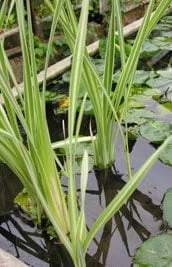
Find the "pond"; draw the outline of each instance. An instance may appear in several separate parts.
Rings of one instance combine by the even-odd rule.
[[[133,258],[136,252],[137,248],[141,246],[142,242],[150,237],[166,231],[169,227],[163,216],[162,206],[162,202],[164,195],[169,188],[172,188],[171,170],[171,156],[157,161],[132,196],[119,211],[104,227],[98,234],[92,243],[87,254],[87,266],[113,266],[117,267],[132,266]],[[29,265],[34,267],[59,266],[72,266],[71,261],[69,257],[61,244],[53,240],[49,240],[49,236],[40,229],[34,225],[30,217],[13,204],[14,197],[21,191],[22,186],[15,175],[9,170],[7,166],[0,164],[0,181],[1,185],[0,190],[1,203],[0,214],[0,247],[17,257]],[[131,169],[134,174],[139,168],[156,149],[157,143],[153,141],[154,133],[149,128],[149,122],[153,128],[160,124],[160,129],[163,125],[163,121],[168,124],[172,122],[171,93],[172,84],[171,67],[167,70],[163,70],[154,72],[153,70],[148,72],[145,70],[135,77],[135,85],[132,92],[128,115],[129,131],[136,137],[129,142],[130,148]],[[124,186],[127,181],[127,177],[123,149],[120,138],[117,145],[118,156],[113,167],[102,171],[98,169],[94,169],[90,168],[86,193],[86,209],[87,227],[89,229],[98,216]],[[63,132],[59,132],[62,120],[67,118],[65,113],[57,117],[55,113],[56,107],[59,103],[56,99],[55,102],[47,104],[47,117],[52,141],[63,138]],[[85,120],[81,128],[85,135],[89,124],[91,113],[91,107],[86,111]],[[79,175],[76,177],[78,196],[80,195]],[[65,190],[67,191],[67,182],[64,176],[61,180]],[[114,74],[114,85],[117,81],[118,75]],[[149,46],[146,53],[153,53]],[[53,91],[59,91],[59,82],[56,90],[55,85]],[[159,49],[155,48],[156,44],[153,49],[155,54]],[[156,88],[152,88],[151,84],[156,84]],[[62,93],[64,93],[64,84],[62,84],[63,89]],[[171,58],[170,52],[167,59]],[[67,105],[67,96],[66,100],[65,109]],[[169,164],[164,164],[162,160],[167,163]]]
[[[166,165],[158,160],[149,173],[145,178],[133,195],[115,216],[109,221],[98,235],[92,244],[88,252],[87,258],[88,266],[131,266],[134,254],[143,241],[150,237],[167,230],[167,225],[162,216],[162,212],[161,205],[164,194],[172,185],[171,174],[171,167]],[[13,208],[13,199],[17,193],[21,190],[21,185],[18,180],[7,167],[1,165],[1,190],[0,194],[1,198],[0,233],[0,247],[17,257],[29,265],[34,267],[59,266],[69,266],[69,261],[66,265],[60,265],[61,257],[64,264],[65,254],[61,245],[50,242],[46,236],[41,234],[41,230],[37,229],[28,217],[24,214]],[[88,228],[92,224],[104,208],[124,185],[126,180],[124,168],[122,152],[116,162],[117,173],[113,168],[105,171],[92,171],[89,175],[87,190],[86,213]],[[138,169],[151,154],[155,150],[145,139],[139,138],[135,144],[131,153],[131,164],[133,171]],[[62,184],[66,182],[63,177]],[[78,192],[79,190],[79,180],[78,182]]]
[[[162,232],[167,230],[168,226],[163,217],[161,206],[164,195],[167,190],[172,187],[171,172],[171,166],[165,165],[159,159],[129,200],[121,209],[105,226],[99,233],[89,249],[87,256],[87,262],[88,266],[132,266],[132,261],[137,248],[141,245],[143,241]],[[29,265],[34,267],[41,266],[72,266],[71,262],[67,260],[66,253],[61,244],[57,244],[49,239],[41,230],[36,228],[29,217],[13,206],[13,199],[22,188],[22,186],[17,178],[6,166],[1,164],[0,167],[1,195],[0,226],[0,247],[17,257]],[[104,208],[114,197],[124,185],[127,180],[123,150],[119,139],[117,150],[118,154],[114,167],[105,171],[93,170],[89,173],[86,202],[86,210],[87,226],[89,228]],[[130,143],[130,150],[131,166],[133,173],[138,169],[155,150],[156,148],[146,140],[140,137]],[[54,105],[48,105],[48,109],[49,126],[51,130],[53,140],[57,139],[56,133],[61,121],[53,112]],[[153,98],[149,103],[148,107],[152,109],[156,109],[157,103]],[[172,121],[172,114],[161,116],[164,121]],[[62,183],[65,189],[67,184],[65,178],[62,176]],[[90,117],[86,115],[85,125],[88,125]],[[80,192],[79,175],[77,178],[78,192]],[[66,114],[62,115],[61,119],[66,118]]]

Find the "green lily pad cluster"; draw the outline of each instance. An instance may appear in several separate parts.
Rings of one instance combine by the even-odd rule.
[[[172,34],[171,30],[172,24],[172,16],[167,16],[163,18],[162,18],[160,22],[154,30],[152,34],[152,38],[151,38],[148,40],[146,40],[142,47],[141,53],[140,55],[140,59],[144,59],[151,58],[158,54],[161,50],[165,50],[170,51],[172,50]]]
[[[164,31],[162,30],[167,31],[171,31],[172,23],[172,16],[168,15],[169,16],[165,16],[162,18],[161,19],[158,25],[155,29],[157,31]]]
[[[130,97],[128,103],[128,111],[123,120],[132,125],[128,129],[130,134],[129,137],[132,136],[131,133],[135,134],[134,136],[140,135],[151,143],[157,145],[162,144],[168,136],[172,135],[172,124],[167,121],[162,121],[163,115],[167,115],[172,116],[171,112],[172,108],[171,89],[171,84],[168,88],[168,83],[172,84],[172,69],[168,67],[168,69],[155,72],[153,71],[137,71],[134,81],[135,85],[132,89]],[[172,165],[172,144],[169,144],[159,158],[163,162],[168,165]],[[155,103],[153,102],[156,101],[156,109],[160,114],[155,113],[155,108],[151,109],[151,103]],[[118,73],[114,75],[114,80],[117,81],[119,76]],[[164,89],[160,88],[158,89],[156,88],[162,86],[164,87]],[[123,103],[120,108],[123,109]],[[164,110],[161,112],[162,108]],[[133,128],[133,124],[135,125]]]
[[[133,81],[133,85],[139,87],[144,85],[153,88],[158,88],[166,85],[172,83],[172,69],[171,67],[167,68],[167,69],[159,71],[153,71],[137,70]],[[117,83],[121,74],[121,71],[117,71],[113,76],[113,82],[116,83]]]
[[[134,262],[133,266],[136,267],[142,267],[146,266],[157,267],[168,267],[172,266],[172,234],[170,230],[168,232],[151,238],[144,242],[140,248],[138,249],[134,258]],[[165,218],[170,226],[171,224],[172,226],[172,189],[169,189],[167,192],[163,201],[163,211]]]

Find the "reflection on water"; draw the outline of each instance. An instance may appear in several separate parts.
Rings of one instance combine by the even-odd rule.
[[[156,220],[160,220],[162,217],[162,211],[159,205],[153,204],[152,199],[137,189],[132,196],[127,202],[120,210],[104,227],[101,234],[98,239],[94,240],[94,245],[96,248],[90,258],[89,254],[87,257],[88,266],[129,266],[133,255],[130,249],[131,242],[128,233],[132,231],[138,238],[142,242],[148,238],[152,233],[147,229],[145,224],[142,220],[142,216],[138,209],[138,205],[151,215],[152,218],[156,218]],[[99,197],[99,204],[107,206],[122,188],[125,184],[125,182],[119,174],[115,174],[113,169],[109,169],[104,171],[95,171],[95,176],[97,180],[98,190],[99,191],[87,190],[87,194],[97,194]],[[123,252],[119,255],[122,259],[116,263],[118,265],[111,265],[107,263],[108,256],[110,249],[113,249],[114,244],[114,251],[119,242],[122,246]],[[128,263],[124,264],[122,260],[123,254],[127,254],[128,258]],[[117,239],[112,241],[113,237],[117,231]],[[112,262],[116,259],[114,255]],[[96,264],[100,261],[100,265]]]
[[[132,265],[132,258],[136,250],[144,240],[151,236],[163,231],[166,227],[162,218],[161,201],[166,190],[172,185],[171,178],[171,168],[158,161],[132,196],[119,211],[104,227],[98,234],[92,243],[87,254],[87,266],[126,267]],[[72,266],[71,260],[65,251],[62,245],[51,242],[32,224],[27,216],[23,217],[19,216],[18,211],[13,209],[13,200],[16,194],[20,191],[22,187],[17,178],[6,166],[1,164],[0,167],[0,197],[1,201],[0,216],[0,247],[4,249],[28,264],[34,267],[61,266]],[[103,171],[97,170],[89,174],[88,184],[86,194],[86,213],[88,230],[99,215],[123,187],[126,182],[126,176],[120,174],[125,169],[120,157],[116,161],[116,166],[120,169],[120,173],[116,172],[115,168],[108,169]],[[133,148],[131,155],[131,164],[134,171],[139,167],[155,149],[142,139],[137,141]],[[80,191],[80,184],[79,177],[77,177],[77,183],[78,195]],[[66,188],[65,178],[61,180]]]
[[[0,240],[1,248],[9,252],[15,256],[31,266],[36,266],[34,267],[41,266],[41,267],[48,266],[53,266],[51,267],[60,266],[72,266],[71,261],[68,256],[62,245],[51,242],[49,240],[42,236],[41,231],[39,232],[34,225],[22,221],[17,215],[14,211],[13,213],[6,215],[0,216],[0,232],[1,236]]]

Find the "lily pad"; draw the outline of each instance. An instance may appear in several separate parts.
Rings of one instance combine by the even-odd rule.
[[[141,70],[137,70],[135,76],[133,83],[137,85],[141,85],[145,83],[146,81],[147,79],[148,81],[149,76],[149,72],[147,71]]]
[[[168,267],[172,266],[172,235],[168,234],[164,234],[151,238],[145,242],[143,244],[137,251],[136,255],[135,255],[133,267]]]
[[[140,57],[141,59],[150,58],[151,58],[157,54],[160,50],[160,48],[156,45],[152,43],[151,44],[151,40],[146,40],[143,45],[141,50]]]
[[[172,38],[170,37],[154,37],[156,38],[152,39],[152,43],[155,45],[160,47],[161,49],[170,51],[171,49],[172,51]]]
[[[137,101],[134,99],[131,98],[129,99],[127,104],[128,108],[143,108],[146,106],[141,102]],[[122,103],[120,106],[121,109],[125,108],[125,103]]]
[[[162,31],[162,33],[165,33],[167,31],[168,33],[171,29],[171,25],[167,23],[166,24],[160,23],[156,26],[156,27],[154,31],[153,32],[153,33],[157,32]],[[167,35],[163,35],[161,36],[165,36]]]
[[[135,74],[135,77],[133,83],[134,84],[138,86],[138,85],[142,85],[145,84],[148,79],[152,79],[157,77],[159,76],[156,72],[152,71],[137,70]],[[113,82],[117,83],[119,78],[121,74],[121,71],[117,71],[113,76]]]
[[[171,86],[167,88],[163,95],[161,99],[162,103],[167,102],[168,102],[168,101],[172,103],[172,86]]]
[[[156,73],[153,71],[147,71],[141,70],[137,70],[135,74],[135,77],[133,83],[134,84],[138,86],[139,85],[145,84],[148,79],[157,77],[157,73]],[[119,78],[121,74],[121,71],[117,71],[113,76],[113,80],[116,84],[117,83]]]
[[[172,115],[172,102],[168,102],[161,104],[157,106],[157,110],[158,112],[161,116]]]
[[[147,121],[148,119],[152,119],[156,117],[156,114],[151,111],[147,110],[143,108],[137,109],[132,109],[134,108],[130,109],[129,110],[127,114],[127,122],[130,123],[134,123],[140,125]],[[125,121],[125,118],[124,119]]]
[[[70,83],[71,71],[66,71],[68,72],[65,72],[62,76],[63,81],[67,83]]]
[[[165,70],[160,70],[156,72],[161,76],[165,78],[171,79],[172,81],[172,68],[169,68]]]
[[[172,31],[170,30],[169,30],[171,26],[171,24],[169,28],[167,24],[166,26],[166,31],[162,31],[161,34],[161,36],[165,37],[169,37],[172,38]]]
[[[50,91],[46,90],[48,91],[45,91],[45,98],[46,102],[51,102],[57,100],[61,100],[67,97],[66,96],[65,94],[60,94],[56,92]],[[42,92],[39,93],[42,95]]]
[[[172,79],[168,79],[164,77],[159,77],[157,78],[149,79],[146,83],[147,85],[153,88],[157,88],[168,84],[172,82]]]
[[[147,139],[151,142],[155,143],[160,144],[169,136],[172,134],[172,123],[165,122],[161,121],[152,121],[154,120],[146,122],[142,126],[141,124],[140,131],[141,135],[146,139]]]
[[[172,166],[172,144],[167,145],[166,147],[159,157],[160,160],[164,163],[168,165]]]
[[[172,112],[172,102],[167,102],[163,104],[162,105],[162,106]]]
[[[164,215],[167,221],[171,226],[172,224],[172,189],[169,189],[166,194],[163,202],[163,209]]]
[[[132,88],[131,92],[132,94],[131,98],[136,100],[139,101],[144,102],[149,100],[156,96],[160,96],[162,94],[160,90],[155,88],[145,87],[134,87],[136,88]]]
[[[172,25],[172,16],[166,16],[161,19],[161,23],[168,24],[168,25]]]

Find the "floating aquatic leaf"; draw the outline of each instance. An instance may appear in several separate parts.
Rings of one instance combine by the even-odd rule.
[[[172,38],[170,37],[154,37],[156,38],[152,39],[152,43],[155,45],[160,47],[161,49],[170,51],[171,49],[172,51]]]
[[[159,157],[160,160],[164,163],[168,165],[172,166],[172,144],[167,145],[166,147]]]
[[[138,249],[134,258],[134,262],[133,267],[168,267],[172,266],[172,235],[168,234],[164,234],[148,239],[150,240],[145,241],[142,246]]]
[[[147,110],[143,108],[137,109],[132,109],[134,108],[130,109],[129,110],[127,114],[127,122],[130,123],[134,123],[140,125],[147,121],[148,119],[152,119],[156,117],[156,114],[151,111]],[[125,121],[125,118],[124,119]]]
[[[132,88],[131,92],[132,94],[131,98],[136,100],[139,101],[144,102],[149,100],[156,96],[160,96],[162,94],[160,90],[158,89],[147,87],[134,87],[136,88]]]
[[[172,102],[165,102],[167,103],[160,104],[157,106],[157,110],[158,112],[161,116],[170,115],[171,114],[172,116]]]
[[[142,85],[145,84],[145,83],[148,79],[157,77],[158,76],[156,72],[152,71],[137,70],[135,76],[133,83],[134,84],[138,86],[138,85]],[[113,82],[117,83],[120,76],[121,75],[121,71],[117,71],[113,76]]]
[[[172,38],[172,31],[170,30],[171,26],[170,24],[170,28],[167,24],[166,26],[166,31],[162,31],[161,34],[161,36],[166,37]],[[167,31],[168,28],[169,31]]]
[[[128,105],[127,103],[128,107],[129,108],[144,108],[145,106],[143,103],[131,98],[128,100]],[[120,106],[121,109],[125,108],[125,103],[122,103]]]
[[[168,101],[172,102],[172,86],[171,86],[167,88],[164,93],[161,99],[162,102],[168,102]]]
[[[169,189],[166,194],[163,202],[163,211],[166,219],[169,224],[172,225],[172,189]]]
[[[161,23],[165,24],[172,25],[172,16],[165,16],[161,19]]]
[[[172,102],[167,102],[163,104],[162,105],[162,106],[172,112]]]
[[[66,71],[68,72],[65,72],[62,76],[63,81],[67,83],[71,83],[70,82],[71,71]]]
[[[48,91],[45,91],[45,98],[46,102],[52,102],[52,101],[64,99],[66,96],[65,94],[60,94],[56,92],[50,91],[46,90]],[[39,93],[42,94],[42,92]]]
[[[172,134],[172,123],[165,122],[161,121],[154,121],[152,120],[147,122],[142,125],[141,124],[140,131],[141,135],[146,139],[147,139],[151,142],[156,143],[162,143],[166,138]]]
[[[153,32],[154,35],[155,33],[157,37],[158,36],[160,36],[160,34],[161,32],[159,31],[164,31],[161,33],[165,33],[167,30],[167,32],[171,30],[171,25],[167,23],[168,24],[159,23],[158,25]],[[157,31],[158,33],[158,35],[157,35]],[[162,36],[164,36],[163,34]]]
[[[165,70],[160,70],[156,72],[161,76],[165,78],[171,79],[172,81],[172,68],[168,68]]]
[[[135,76],[133,83],[134,84],[138,86],[138,85],[142,85],[145,84],[145,83],[148,79],[157,77],[157,74],[153,71],[147,71],[141,70],[137,70]],[[121,74],[121,71],[117,71],[113,76],[113,80],[116,84],[117,83],[119,78]]]
[[[58,108],[54,110],[54,112],[56,115],[59,114],[63,114],[68,112],[68,106],[66,107]]]
[[[159,46],[156,45],[151,42],[151,40],[146,40],[143,45],[141,50],[140,57],[141,59],[150,58],[151,58],[157,54],[160,50]]]
[[[156,29],[152,32],[155,33],[153,32],[157,32],[159,33],[161,31],[165,31],[163,32],[170,31],[171,31],[172,23],[172,16],[167,16],[163,17],[155,28]]]
[[[137,70],[135,76],[133,83],[137,85],[141,85],[145,83],[146,81],[150,76],[149,77],[150,73],[147,71],[141,70]]]
[[[163,77],[159,77],[157,78],[149,79],[146,83],[147,85],[153,88],[158,88],[165,85],[170,84],[172,81],[172,79],[168,79]]]

